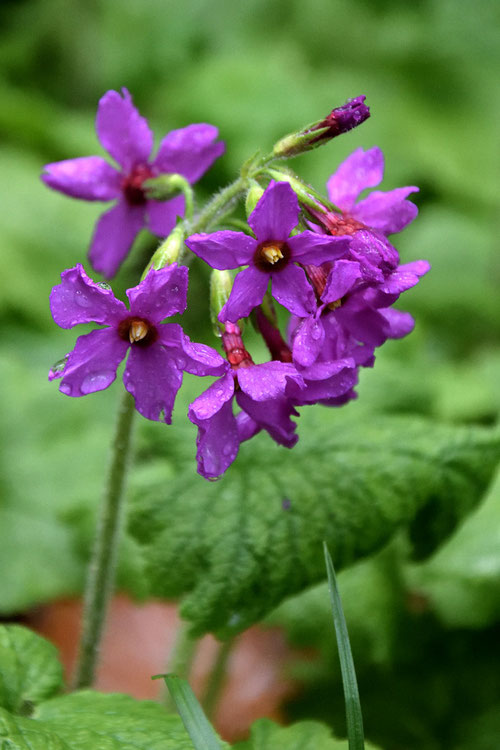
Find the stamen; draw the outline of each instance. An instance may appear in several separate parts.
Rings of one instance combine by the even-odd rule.
[[[281,260],[284,256],[281,250],[281,246],[279,244],[271,243],[262,246],[261,252],[264,257],[270,264],[274,264]]]
[[[130,323],[129,332],[129,339],[130,343],[134,343],[143,339],[144,339],[148,332],[149,328],[146,323],[142,320],[134,320]]]

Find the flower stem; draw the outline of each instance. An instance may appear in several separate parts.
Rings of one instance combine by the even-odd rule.
[[[185,621],[181,621],[178,629],[173,647],[168,659],[168,672],[188,680],[199,643],[199,639],[195,638],[189,634],[190,626]],[[176,706],[168,691],[165,693],[165,705],[168,710],[174,713],[176,712]]]
[[[120,404],[111,454],[104,499],[101,506],[94,546],[88,571],[84,602],[82,631],[80,640],[78,661],[73,685],[75,689],[87,687],[93,683],[100,644],[109,603],[113,590],[123,507],[125,478],[131,441],[131,433],[134,411],[134,401],[131,395],[125,390]]]
[[[227,671],[228,660],[236,638],[229,638],[220,645],[213,668],[212,668],[202,701],[205,712],[208,717],[212,720],[219,700],[221,691],[223,687]]]
[[[244,192],[248,183],[248,178],[241,176],[217,194],[211,199],[188,228],[190,234],[208,230],[213,223],[222,215],[225,214],[232,205]]]

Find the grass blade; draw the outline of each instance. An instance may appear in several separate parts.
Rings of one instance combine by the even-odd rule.
[[[362,713],[354,665],[347,628],[337,584],[333,563],[327,545],[324,541],[324,550],[328,579],[330,597],[339,655],[345,700],[348,741],[349,750],[365,750]]]
[[[196,697],[187,681],[173,674],[156,675],[153,679],[163,678],[189,735],[196,750],[222,750],[218,737],[205,715]]]

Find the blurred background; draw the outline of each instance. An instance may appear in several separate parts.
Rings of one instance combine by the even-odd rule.
[[[259,148],[266,150],[281,136],[322,116],[350,97],[365,94],[373,116],[360,128],[293,162],[298,173],[320,191],[341,160],[357,147],[381,146],[387,158],[383,189],[418,184],[419,217],[395,242],[404,261],[428,258],[433,270],[403,301],[417,319],[416,331],[404,342],[389,342],[378,355],[374,370],[363,373],[359,402],[376,411],[421,413],[444,421],[495,423],[500,409],[500,260],[498,236],[500,5],[494,0],[413,0],[248,0],[232,3],[210,0],[3,0],[0,6],[0,246],[1,250],[0,303],[4,328],[0,345],[2,455],[0,469],[0,614],[7,619],[81,590],[95,504],[99,498],[119,388],[84,399],[65,399],[47,379],[48,368],[74,346],[75,331],[60,331],[51,320],[47,296],[62,270],[84,261],[94,223],[103,205],[73,200],[46,188],[38,179],[44,163],[102,152],[93,129],[97,103],[104,91],[126,86],[159,139],[168,131],[197,121],[216,124],[228,150],[199,184],[200,200],[235,177],[240,164]],[[500,747],[500,666],[500,487],[495,486],[483,506],[431,560],[417,566],[399,562],[398,545],[339,576],[352,634],[369,737],[388,750],[454,748],[484,750]],[[297,614],[306,606],[293,601],[272,617],[295,645],[315,647],[319,659],[287,665],[302,687],[294,702],[282,708],[287,719],[313,715],[342,726],[342,700],[332,718],[331,695],[340,693],[337,663],[320,589],[304,594],[315,616],[307,626]],[[194,264],[187,328],[193,338],[214,344],[203,303],[206,272]],[[143,231],[113,286],[117,293],[134,284],[156,240]],[[120,569],[121,587],[136,595],[146,595],[132,541]],[[161,439],[162,425],[141,425],[138,438],[148,429]],[[181,399],[176,412],[186,413]]]

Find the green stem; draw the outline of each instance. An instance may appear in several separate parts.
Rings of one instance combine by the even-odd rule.
[[[85,593],[82,629],[80,640],[78,663],[74,680],[74,688],[81,688],[91,686],[94,680],[97,658],[110,599],[113,591],[119,536],[123,507],[125,478],[131,441],[131,431],[134,412],[134,400],[126,390],[120,404],[107,479],[104,500],[101,506],[95,542],[89,567]]]
[[[229,657],[236,639],[230,638],[220,645],[216,660],[209,677],[202,703],[206,714],[211,720],[214,714],[226,676]]]
[[[244,193],[248,183],[248,177],[240,177],[222,190],[211,199],[200,213],[188,227],[188,230],[190,234],[208,230],[213,223],[223,214],[227,212],[228,208]]]

